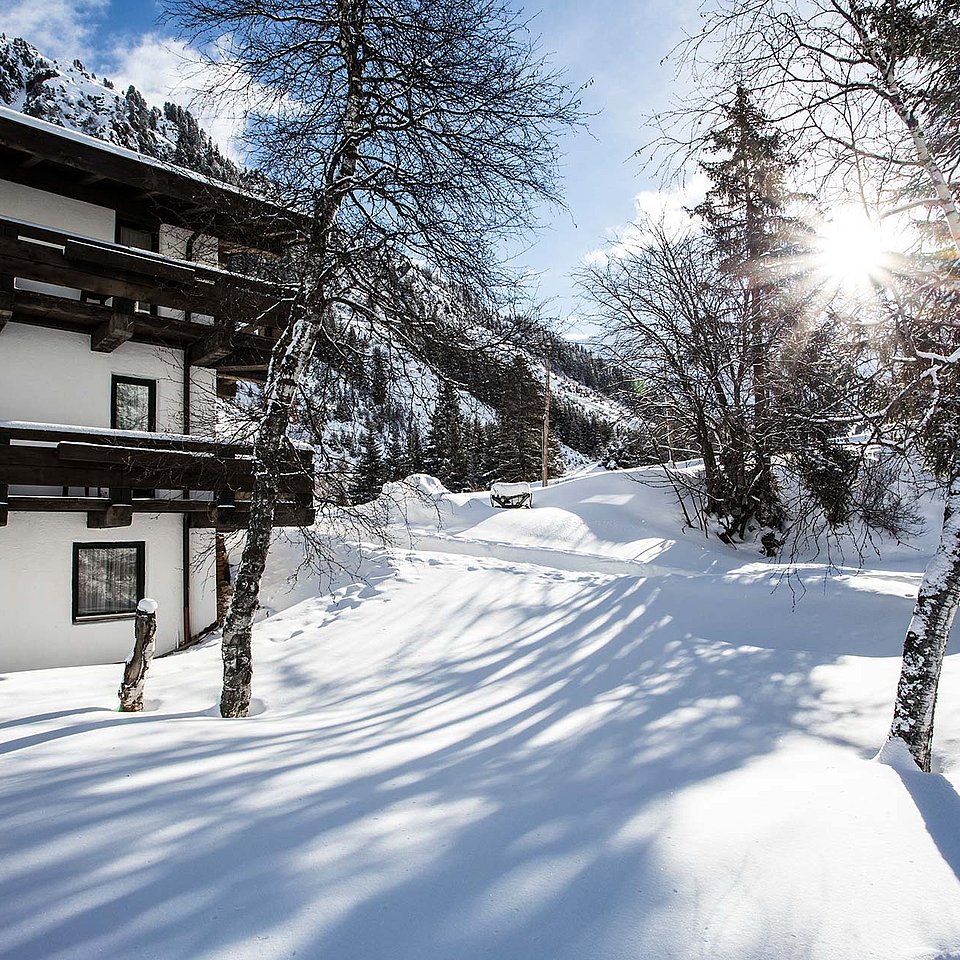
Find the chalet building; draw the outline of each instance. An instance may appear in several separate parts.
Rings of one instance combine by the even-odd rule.
[[[275,252],[293,230],[275,208],[219,183],[0,107],[0,671],[122,661],[130,649],[136,604],[145,594],[159,602],[157,653],[174,650],[217,620],[216,533],[244,527],[252,475],[251,449],[217,435],[216,396],[235,392],[237,380],[263,380],[269,352],[284,323],[284,290],[235,268]],[[313,513],[312,453],[292,448],[281,467],[283,490],[276,520],[279,526],[309,522]]]

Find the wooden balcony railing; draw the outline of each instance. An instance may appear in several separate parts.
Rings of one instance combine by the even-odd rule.
[[[0,421],[0,526],[7,524],[9,512],[87,512],[88,527],[98,528],[130,525],[133,513],[189,513],[192,526],[231,529],[246,527],[249,517],[249,497],[253,484],[252,447],[172,434],[154,434],[18,422]],[[275,526],[307,525],[314,517],[313,450],[291,446],[278,463],[276,476],[280,497],[275,516]],[[61,494],[8,492],[10,487],[59,488]]]
[[[107,353],[129,339],[184,348],[192,365],[214,366],[243,380],[248,372],[252,379],[262,378],[271,349],[288,317],[293,292],[282,285],[203,264],[179,260],[103,241],[93,240],[26,222],[0,217],[0,330],[7,319],[90,333],[92,349]],[[41,282],[85,292],[85,301],[15,288],[15,280]],[[214,325],[133,310],[136,302],[214,318]]]

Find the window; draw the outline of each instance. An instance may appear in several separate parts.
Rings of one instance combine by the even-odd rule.
[[[145,586],[145,542],[122,542],[118,543],[74,543],[73,548],[73,622],[134,616],[139,600],[143,598]]]
[[[115,429],[154,432],[156,428],[156,381],[115,375],[112,379],[111,402],[111,427]]]
[[[157,253],[159,249],[159,231],[148,227],[118,221],[116,229],[116,242],[121,245]],[[137,302],[133,304],[133,312],[152,314],[156,313],[156,307],[146,302]]]
[[[117,227],[116,240],[121,245],[153,252],[158,252],[158,231],[148,228],[118,221]]]

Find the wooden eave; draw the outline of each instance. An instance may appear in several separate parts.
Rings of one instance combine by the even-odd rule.
[[[5,179],[121,211],[125,218],[156,224],[163,222],[214,235],[222,240],[258,250],[275,251],[293,239],[302,225],[285,210],[246,193],[162,163],[119,149],[90,137],[73,134],[54,125],[0,110],[0,169]]]
[[[232,373],[250,373],[249,379],[262,379],[275,340],[287,322],[293,291],[277,284],[198,263],[181,261],[103,241],[96,241],[7,218],[0,218],[0,322],[12,321],[90,334],[94,350],[111,350],[127,339],[188,350],[188,361],[195,366],[232,367]],[[16,278],[82,290],[113,301],[111,306],[14,288]],[[214,318],[214,324],[133,311],[118,323],[116,303],[146,303]]]

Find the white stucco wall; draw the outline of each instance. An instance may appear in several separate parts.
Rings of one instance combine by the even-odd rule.
[[[175,649],[182,632],[182,516],[135,514],[132,527],[89,531],[85,514],[11,513],[6,527],[0,527],[0,671],[119,661],[127,655],[133,628],[130,620],[72,624],[72,543],[141,540],[146,542],[146,592],[159,602],[158,651]],[[158,430],[182,431],[182,351],[126,342],[109,355],[91,352],[87,336],[9,322],[0,333],[0,419],[34,421],[96,427],[110,427],[111,375],[118,374],[157,380]],[[191,531],[192,630],[199,630],[216,620],[216,605],[212,531]],[[191,405],[194,433],[211,426],[214,414],[215,370],[191,368]],[[10,492],[43,493],[43,488],[24,488]]]
[[[74,424],[79,426],[110,427],[112,374],[157,380],[157,431],[181,432],[183,423],[182,404],[183,355],[180,350],[133,342],[124,343],[111,353],[93,352],[87,335],[9,322],[0,333],[0,419]],[[194,366],[191,370],[191,416],[193,433],[209,432],[215,411],[216,371]]]
[[[116,215],[113,209],[108,208],[0,179],[0,215],[99,240],[115,241]]]
[[[0,672],[38,668],[120,662],[127,657],[133,640],[133,619],[72,623],[72,583],[73,543],[145,542],[145,594],[158,602],[157,654],[175,649],[182,637],[182,523],[180,515],[147,516],[135,514],[132,526],[99,531],[86,528],[86,514],[12,514],[0,533]],[[212,531],[191,531],[191,578],[196,587],[192,600],[192,630],[197,631],[216,620]]]

